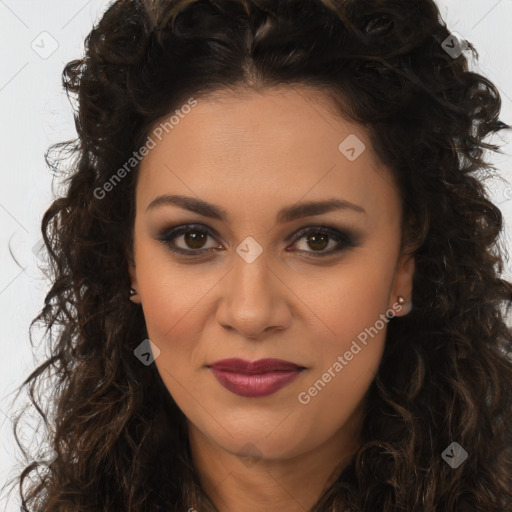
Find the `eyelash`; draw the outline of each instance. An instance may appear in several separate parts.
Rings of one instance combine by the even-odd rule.
[[[326,252],[300,251],[310,254],[314,257],[324,257],[338,253],[346,249],[352,248],[358,245],[355,241],[355,236],[349,231],[344,232],[329,226],[320,226],[316,227],[312,226],[307,228],[302,229],[293,236],[292,244],[294,244],[306,235],[310,233],[327,235],[335,241],[342,245],[337,248]],[[197,231],[205,233],[213,238],[217,237],[214,232],[205,226],[199,225],[184,225],[169,229],[162,233],[157,239],[171,251],[187,256],[198,256],[217,250],[217,248],[190,250],[181,249],[174,246],[170,242],[182,234],[192,231]]]

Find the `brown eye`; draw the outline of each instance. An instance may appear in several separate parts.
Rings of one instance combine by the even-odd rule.
[[[305,239],[305,248],[298,250],[314,256],[327,256],[341,251],[348,248],[357,246],[353,237],[347,232],[342,232],[336,229],[323,226],[316,228],[308,228],[298,233],[293,241],[295,246],[300,239]],[[331,250],[326,250],[332,241]]]
[[[329,236],[325,234],[321,233],[314,233],[316,234],[311,234],[307,236],[307,242],[313,250],[318,251],[324,250],[327,246],[329,241]]]
[[[189,248],[196,249],[201,249],[204,244],[208,236],[208,235],[200,231],[194,230],[185,232],[184,236],[184,240],[186,244]]]
[[[219,248],[219,244],[205,248],[205,244],[207,243],[208,237],[215,238],[215,236],[209,229],[187,225],[185,226],[180,226],[166,231],[159,237],[157,239],[164,244],[171,250],[186,255],[197,255],[214,250]],[[181,237],[182,240],[178,245],[177,240]]]

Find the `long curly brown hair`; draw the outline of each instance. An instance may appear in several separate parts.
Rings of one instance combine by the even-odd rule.
[[[40,314],[30,324],[43,323],[51,356],[21,384],[29,388],[31,401],[49,429],[48,442],[57,457],[45,464],[31,461],[17,477],[24,511],[54,512],[83,511],[216,511],[215,506],[201,488],[192,460],[184,417],[161,380],[155,365],[143,366],[133,352],[147,334],[142,309],[128,300],[137,165],[109,190],[107,199],[98,192],[142,145],[153,125],[193,96],[198,98],[214,91],[302,85],[315,87],[338,101],[340,114],[367,127],[379,158],[392,169],[403,200],[403,235],[416,246],[412,312],[389,323],[383,360],[368,392],[360,449],[311,510],[342,511],[341,502],[355,511],[494,512],[512,511],[512,331],[506,320],[512,301],[512,284],[502,278],[506,250],[499,244],[504,222],[500,210],[490,199],[484,180],[499,176],[485,158],[485,150],[500,151],[487,137],[510,127],[498,119],[501,106],[499,91],[488,79],[469,69],[469,57],[479,57],[471,44],[462,45],[460,56],[446,49],[456,46],[433,0],[147,0],[118,0],[111,4],[86,39],[84,58],[67,63],[63,72],[64,90],[78,103],[75,117],[78,139],[52,145],[45,156],[48,166],[65,177],[65,194],[54,200],[42,218],[42,231],[48,255],[47,272],[53,282]],[[455,441],[469,454],[457,469],[446,463],[441,454]],[[45,401],[36,397],[52,373],[54,378]],[[37,476],[24,491],[24,481],[35,472]],[[62,166],[64,153],[76,157]]]

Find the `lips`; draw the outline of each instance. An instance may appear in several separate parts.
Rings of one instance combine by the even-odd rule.
[[[220,384],[230,391],[240,396],[249,397],[260,397],[267,396],[276,392],[289,384],[298,377],[305,368],[294,363],[278,359],[263,359],[256,361],[246,361],[242,359],[234,358],[217,361],[207,366]]]
[[[303,368],[291,362],[278,359],[263,359],[251,362],[236,358],[232,358],[218,361],[209,365],[209,367],[229,372],[253,374],[258,374],[276,371],[291,371]]]

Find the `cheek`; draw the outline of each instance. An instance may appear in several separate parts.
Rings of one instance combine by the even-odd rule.
[[[137,259],[139,267],[137,275],[144,316],[149,339],[157,346],[160,351],[155,363],[171,394],[181,385],[188,387],[187,374],[204,364],[196,350],[204,324],[200,322],[206,315],[204,308],[208,292],[215,284],[216,280],[205,275],[198,279],[196,270],[191,267],[185,268],[174,263],[160,250],[153,249],[153,254],[148,250],[141,249]]]
[[[387,326],[390,320],[385,317],[386,307],[381,308],[383,301],[376,292],[373,297],[367,297],[363,294],[351,297],[352,304],[357,304],[359,308],[341,308],[337,306],[323,313],[328,317],[329,325],[334,333],[316,337],[315,350],[315,366],[309,371],[296,395],[297,405],[300,411],[302,429],[310,431],[314,439],[326,439],[333,435],[341,426],[345,424],[360,406],[378,370],[384,349]]]
[[[367,251],[361,251],[328,273],[319,274],[313,278],[309,277],[302,282],[303,290],[302,294],[313,312],[321,319],[327,328],[329,345],[336,346],[337,340],[344,340],[357,337],[360,332],[374,325],[389,308],[389,295],[392,285],[395,260],[382,251],[380,257],[374,257]],[[312,293],[311,283],[315,283],[317,293]]]
[[[197,324],[198,312],[210,292],[215,286],[219,279],[215,272],[201,271],[201,265],[186,265],[177,263],[171,254],[166,252],[165,247],[159,247],[152,241],[142,238],[137,255],[138,268],[137,277],[144,313],[149,335],[155,337],[155,342],[165,345],[168,340],[184,340],[194,336],[194,330],[201,327]]]
[[[389,292],[393,274],[393,260],[383,258],[368,260],[363,257],[336,272],[336,277],[323,282],[322,293],[317,296],[317,301],[310,293],[308,305],[322,321],[315,337],[315,365],[305,381],[298,399],[300,403],[322,415],[325,420],[337,418],[332,424],[342,422],[364,396],[378,369],[384,348],[387,328],[391,320],[385,315],[389,305]],[[339,404],[332,408],[328,404]]]
[[[177,281],[173,279],[168,282],[164,279],[153,283],[149,297],[144,299],[145,307],[145,317],[149,339],[158,346],[160,352],[155,361],[159,374],[166,388],[185,416],[196,418],[205,414],[205,405],[202,405],[204,393],[197,373],[208,371],[201,368],[205,363],[200,343],[201,333],[205,330],[200,320],[204,316],[203,303],[199,294],[175,293],[168,290],[176,290]]]

